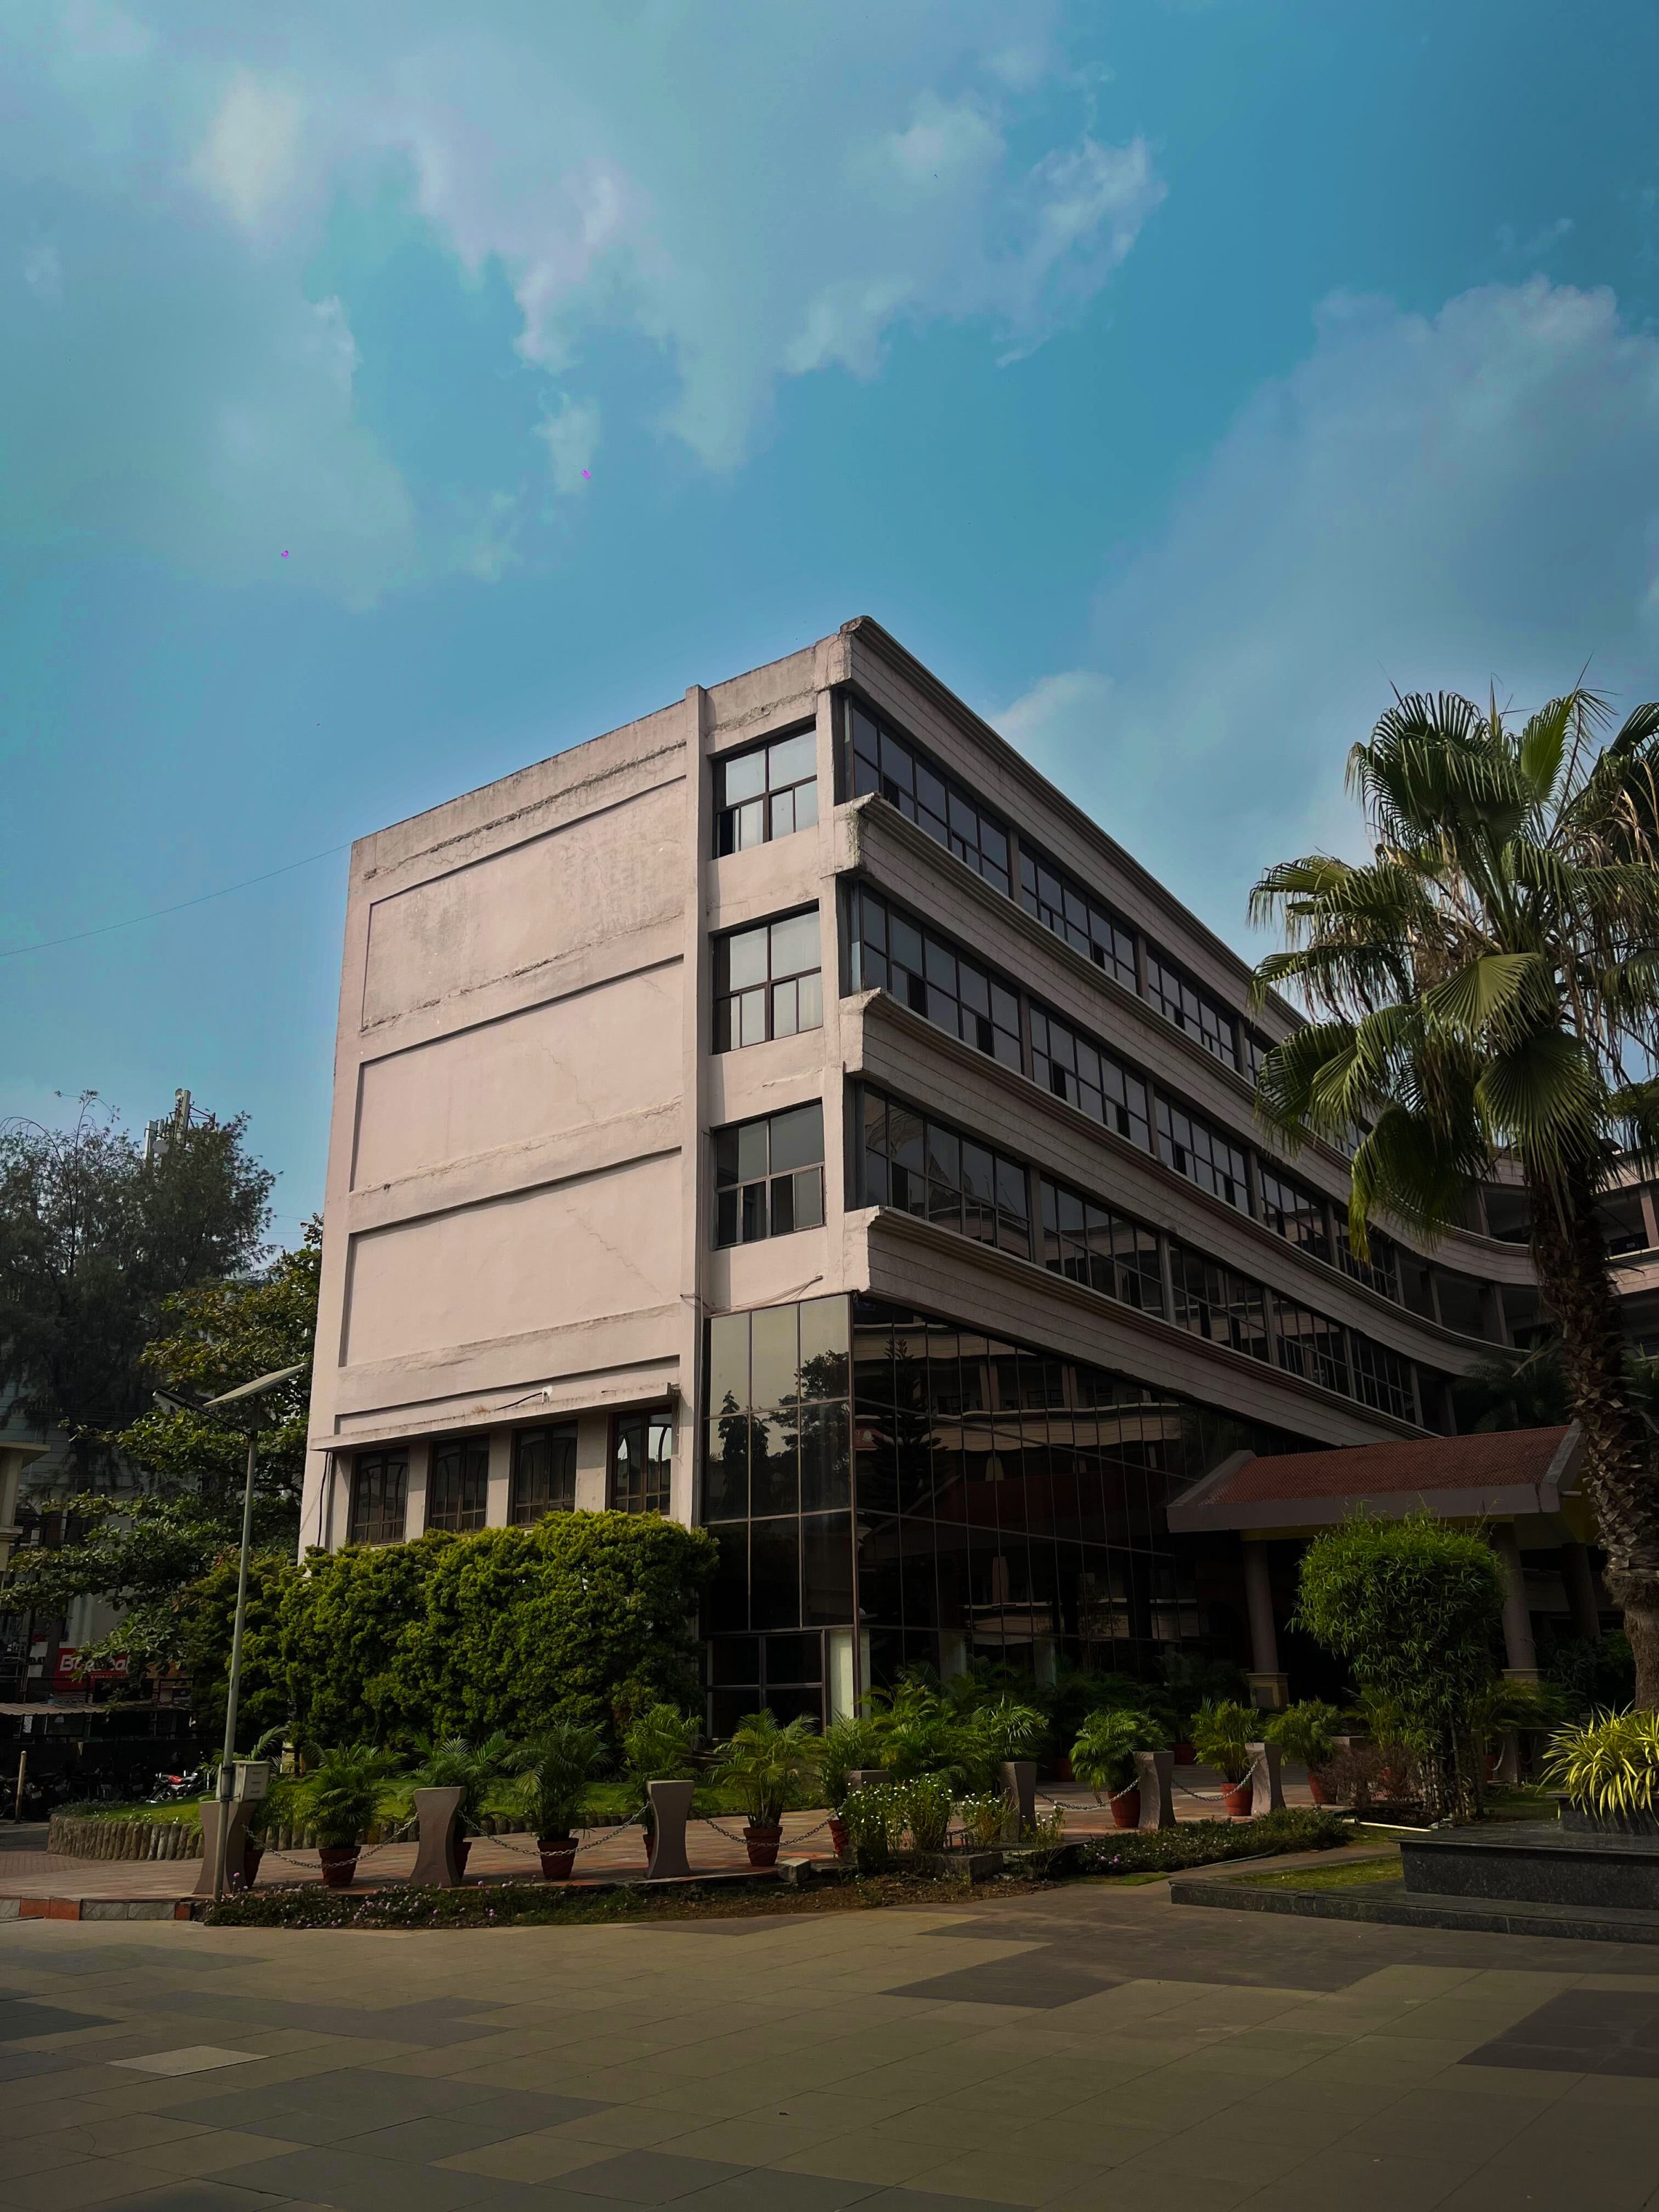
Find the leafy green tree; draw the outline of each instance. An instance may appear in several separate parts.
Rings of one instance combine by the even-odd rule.
[[[82,1538],[57,1550],[34,1547],[15,1554],[6,1601],[42,1614],[62,1615],[77,1596],[94,1595],[120,1610],[123,1619],[86,1658],[120,1655],[145,1666],[187,1664],[189,1645],[201,1654],[193,1587],[239,1547],[247,1429],[207,1415],[154,1408],[109,1439],[126,1463],[143,1471],[149,1487],[140,1494],[88,1492],[68,1501]],[[176,1291],[161,1303],[162,1336],[143,1348],[149,1371],[156,1382],[208,1397],[262,1373],[298,1364],[301,1371],[290,1382],[244,1409],[243,1419],[258,1424],[254,1539],[257,1548],[291,1565],[296,1550],[320,1258],[320,1231],[313,1224],[301,1249],[281,1255],[264,1273]]]
[[[1492,1647],[1503,1614],[1502,1570],[1495,1553],[1481,1536],[1451,1528],[1425,1513],[1390,1522],[1359,1516],[1313,1540],[1301,1562],[1297,1624],[1350,1666],[1368,1704],[1391,1717],[1391,1729],[1421,1771],[1431,1813],[1470,1814],[1478,1808],[1480,1747],[1476,1730],[1496,1670]]]
[[[1310,1133],[1340,1144],[1356,1132],[1351,1225],[1362,1257],[1370,1214],[1385,1210],[1432,1238],[1461,1221],[1469,1187],[1506,1161],[1519,1168],[1530,1205],[1532,1257],[1586,1447],[1584,1475],[1636,1660],[1639,1703],[1659,1707],[1659,1496],[1652,1438],[1634,1399],[1597,1201],[1623,1152],[1659,1153],[1659,1090],[1650,1076],[1659,1044],[1659,703],[1639,706],[1607,741],[1605,703],[1583,689],[1551,702],[1517,727],[1455,695],[1402,697],[1349,757],[1349,784],[1364,803],[1372,855],[1359,865],[1318,854],[1271,868],[1252,892],[1252,916],[1281,923],[1287,947],[1259,963],[1256,987],[1298,986],[1315,1019],[1269,1054],[1257,1079],[1258,1109],[1293,1145]]]
[[[81,1483],[108,1482],[120,1468],[116,1434],[141,1414],[149,1395],[146,1348],[159,1334],[167,1298],[194,1285],[233,1276],[259,1258],[272,1176],[247,1153],[245,1116],[212,1126],[169,1126],[149,1157],[89,1093],[73,1128],[58,1131],[25,1121],[0,1127],[0,1372],[13,1407],[37,1425],[67,1428]]]

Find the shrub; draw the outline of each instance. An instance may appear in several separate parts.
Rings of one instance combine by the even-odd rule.
[[[361,1843],[377,1817],[387,1785],[396,1771],[396,1760],[381,1747],[361,1742],[325,1750],[295,1793],[304,1820],[315,1830],[319,1845],[344,1846]]]
[[[1121,1794],[1133,1784],[1136,1777],[1135,1752],[1167,1747],[1167,1735],[1156,1720],[1146,1711],[1122,1708],[1096,1711],[1088,1716],[1071,1750],[1071,1764],[1074,1778],[1094,1793],[1097,1802],[1106,1796]]]
[[[1085,1871],[1095,1874],[1172,1872],[1224,1859],[1334,1847],[1347,1842],[1350,1832],[1343,1821],[1326,1811],[1293,1808],[1243,1822],[1200,1821],[1157,1830],[1127,1832],[1082,1845]]]
[[[475,1747],[462,1737],[450,1737],[428,1747],[424,1761],[407,1778],[410,1789],[459,1788],[463,1793],[459,1809],[463,1821],[477,1826],[489,1791],[502,1773],[510,1747],[506,1735],[498,1732]]]
[[[839,1814],[848,1790],[850,1771],[880,1765],[879,1729],[872,1720],[847,1717],[831,1723],[823,1731],[820,1747],[820,1778],[827,1803]]]
[[[1312,1769],[1322,1767],[1333,1756],[1334,1734],[1340,1717],[1337,1707],[1318,1700],[1304,1700],[1291,1705],[1279,1711],[1261,1717],[1265,1739],[1277,1745],[1284,1755]]]
[[[984,1848],[992,1848],[1005,1841],[1011,1822],[1011,1808],[1005,1796],[988,1794],[970,1794],[959,1801],[955,1811],[968,1841]]]
[[[1586,1723],[1570,1723],[1558,1729],[1544,1760],[1545,1779],[1559,1785],[1577,1808],[1610,1821],[1650,1820],[1659,1809],[1659,1712],[1634,1709],[1619,1712],[1598,1712]]]
[[[700,1731],[696,1723],[675,1706],[665,1702],[649,1708],[626,1730],[623,1747],[625,1768],[635,1808],[642,1814],[646,1832],[652,1833],[655,1826],[647,1787],[652,1781],[689,1780],[695,1778]]]
[[[945,1850],[955,1803],[949,1781],[940,1774],[915,1778],[898,1791],[900,1816],[908,1833],[913,1850],[934,1855]]]
[[[1485,1540],[1419,1514],[1390,1522],[1358,1516],[1316,1539],[1303,1557],[1297,1623],[1335,1654],[1348,1660],[1362,1688],[1384,1701],[1398,1716],[1400,1735],[1421,1770],[1426,1806],[1432,1814],[1472,1813],[1478,1805],[1479,1783],[1474,1740],[1478,1701],[1493,1677],[1492,1642],[1502,1617],[1503,1586],[1500,1562]]]
[[[847,1828],[849,1847],[859,1871],[879,1871],[889,1866],[902,1843],[907,1826],[907,1810],[902,1787],[890,1784],[866,1784],[850,1790],[844,1800],[841,1816]]]
[[[1205,1700],[1192,1716],[1190,1725],[1191,1741],[1199,1760],[1215,1768],[1231,1785],[1242,1783],[1249,1771],[1251,1760],[1247,1747],[1262,1722],[1259,1711],[1235,1700]]]
[[[782,1727],[768,1708],[746,1717],[725,1747],[716,1778],[732,1785],[750,1824],[757,1827],[776,1827],[801,1784],[816,1770],[822,1747],[809,1720],[801,1715]]]
[[[538,1839],[559,1839],[571,1833],[579,1820],[584,1795],[599,1765],[602,1741],[599,1729],[568,1720],[553,1722],[535,1738],[510,1750],[504,1764],[519,1778],[518,1801],[531,1829]]]

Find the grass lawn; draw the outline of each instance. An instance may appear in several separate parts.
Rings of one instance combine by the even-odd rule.
[[[1401,1881],[1403,1870],[1397,1855],[1385,1857],[1345,1862],[1297,1869],[1260,1873],[1238,1877],[1241,1882],[1251,1886],[1301,1889],[1330,1889]]]

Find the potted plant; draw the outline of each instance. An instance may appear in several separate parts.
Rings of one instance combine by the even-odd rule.
[[[503,1761],[507,1771],[519,1778],[514,1799],[538,1844],[543,1880],[563,1881],[570,1878],[578,1846],[575,1831],[588,1784],[594,1778],[600,1761],[602,1737],[599,1729],[566,1719],[552,1721],[538,1735],[510,1749]]]
[[[810,1721],[803,1715],[781,1726],[769,1709],[763,1709],[744,1720],[724,1747],[716,1778],[734,1788],[747,1816],[744,1838],[750,1866],[768,1869],[776,1865],[782,1830],[782,1816],[800,1783],[816,1766],[821,1748]]]
[[[654,1822],[648,1787],[653,1781],[695,1779],[700,1731],[696,1722],[669,1703],[660,1702],[644,1709],[626,1729],[623,1741],[625,1771],[641,1820],[647,1860],[654,1843]]]
[[[1306,1765],[1311,1801],[1317,1806],[1328,1806],[1334,1801],[1322,1772],[1335,1752],[1334,1734],[1341,1716],[1336,1707],[1317,1699],[1299,1701],[1262,1718],[1265,1739],[1277,1744],[1284,1756]]]
[[[1206,1699],[1200,1704],[1191,1718],[1191,1741],[1200,1761],[1214,1768],[1222,1777],[1224,1808],[1231,1818],[1249,1817],[1253,1793],[1249,1778],[1252,1761],[1246,1746],[1254,1730],[1261,1724],[1261,1714],[1234,1699]]]
[[[476,1747],[459,1735],[428,1744],[424,1760],[410,1778],[411,1787],[418,1789],[459,1788],[463,1794],[457,1811],[463,1832],[456,1835],[454,1847],[458,1871],[465,1876],[473,1835],[479,1829],[489,1790],[499,1780],[510,1748],[505,1734],[497,1732]]]
[[[1650,1833],[1659,1824],[1659,1714],[1650,1711],[1595,1711],[1587,1722],[1564,1725],[1554,1735],[1544,1760],[1544,1778],[1564,1791],[1571,1807],[1586,1822],[1611,1828]]]
[[[1071,1768],[1075,1779],[1091,1790],[1098,1802],[1104,1797],[1117,1827],[1133,1828],[1139,1826],[1141,1807],[1134,1754],[1139,1751],[1166,1748],[1165,1732],[1148,1712],[1131,1709],[1109,1707],[1087,1715],[1071,1750]]]
[[[863,1718],[845,1717],[830,1723],[820,1738],[818,1768],[820,1784],[830,1814],[829,1826],[836,1856],[845,1856],[849,1839],[842,1810],[851,1786],[851,1773],[879,1765],[879,1733],[874,1723]]]
[[[369,1744],[360,1743],[325,1750],[295,1792],[305,1819],[316,1832],[324,1885],[332,1889],[349,1889],[354,1879],[362,1842],[376,1818],[388,1782],[397,1768],[392,1754]]]

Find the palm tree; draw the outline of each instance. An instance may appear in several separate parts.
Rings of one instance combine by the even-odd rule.
[[[1585,1478],[1636,1660],[1638,1703],[1659,1708],[1659,1496],[1653,1437],[1631,1382],[1596,1201],[1623,1153],[1659,1157],[1659,703],[1638,706],[1609,741],[1606,702],[1582,688],[1551,702],[1517,728],[1458,695],[1402,696],[1350,756],[1347,782],[1364,807],[1372,857],[1358,866],[1320,854],[1269,869],[1251,893],[1252,921],[1279,923],[1286,947],[1256,969],[1257,1002],[1273,984],[1296,984],[1313,1019],[1268,1054],[1257,1080],[1258,1113],[1292,1146],[1309,1134],[1352,1143],[1352,1232],[1362,1258],[1370,1213],[1383,1209],[1431,1238],[1459,1222],[1469,1186],[1505,1161],[1521,1171],[1531,1211],[1531,1249],[1541,1296],[1556,1327],[1569,1395],[1585,1436]]]

